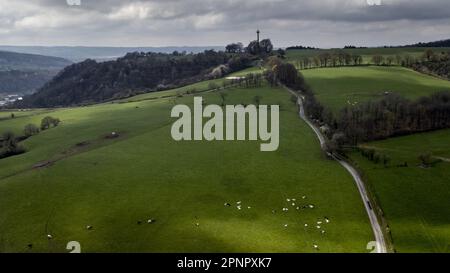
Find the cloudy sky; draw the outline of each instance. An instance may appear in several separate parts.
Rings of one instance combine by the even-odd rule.
[[[96,46],[143,46],[222,45],[234,41],[241,41],[245,43],[253,39],[257,28],[261,29],[263,37],[270,37],[276,46],[281,47],[298,44],[322,47],[336,47],[351,44],[363,46],[394,45],[450,38],[450,0],[381,0],[381,5],[368,5],[379,0],[189,0],[0,0],[0,45],[73,45]],[[81,6],[71,6],[67,3],[81,1]]]

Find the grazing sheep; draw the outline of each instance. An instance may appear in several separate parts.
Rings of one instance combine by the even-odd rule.
[[[308,224],[303,225],[306,227],[308,227]]]
[[[149,224],[153,224],[156,220],[152,219],[150,219],[146,222]]]
[[[315,244],[313,245],[314,249],[318,250],[319,248],[319,246]]]
[[[225,203],[224,206],[229,207],[232,205],[228,203]]]
[[[53,239],[53,236],[49,234],[48,233],[47,237],[49,240]]]
[[[87,226],[86,227],[87,230],[92,230],[93,228],[93,227],[89,225]]]
[[[284,227],[287,228],[288,226],[288,224],[285,224]]]

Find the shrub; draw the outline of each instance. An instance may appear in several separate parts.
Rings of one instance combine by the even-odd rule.
[[[0,158],[4,158],[24,153],[25,151],[18,143],[18,142],[13,132],[7,132],[3,134],[2,140],[2,147],[0,151]]]
[[[43,118],[41,122],[41,130],[46,130],[51,128],[51,126],[56,127],[59,125],[60,121],[58,118],[54,118],[50,116],[46,116],[48,117]]]
[[[27,138],[28,137],[38,134],[40,131],[38,127],[36,125],[32,124],[29,124],[24,127],[24,134]]]
[[[432,156],[430,152],[429,152],[419,155],[418,159],[420,160],[422,165],[425,166],[429,166],[433,164]]]

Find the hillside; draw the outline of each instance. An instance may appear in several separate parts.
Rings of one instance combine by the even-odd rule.
[[[11,71],[0,71],[0,93],[9,94],[25,94],[34,92],[41,87],[55,76],[57,72],[55,71],[37,70],[39,71],[23,71],[13,70]]]
[[[450,152],[449,146],[450,134],[448,129],[431,132],[416,134],[367,143],[359,143],[358,148],[344,147],[342,152],[347,154],[362,174],[365,181],[387,220],[395,249],[399,252],[449,252],[450,234],[447,228],[450,222],[447,200],[450,196],[448,183]],[[342,108],[361,110],[367,101],[375,107],[377,102],[390,97],[400,96],[419,103],[429,102],[437,96],[436,92],[450,91],[450,82],[445,80],[419,73],[407,68],[392,66],[363,66],[359,67],[346,67],[310,69],[302,71],[306,81],[311,87],[318,100],[338,118],[346,115]],[[352,127],[353,132],[363,132],[367,127],[376,126],[378,121],[373,122],[369,112],[361,112],[366,125]],[[401,127],[401,123],[396,119],[387,103],[379,112],[385,114],[396,127]],[[447,103],[443,103],[436,107],[442,111],[441,120],[448,119],[448,99],[444,99]],[[377,127],[371,138],[383,132],[383,128]],[[423,124],[427,123],[424,111],[419,115]],[[406,115],[402,118],[406,121],[410,119]]]
[[[331,109],[335,114],[339,114],[344,107],[360,104],[364,102],[379,100],[385,97],[387,92],[390,94],[396,94],[412,100],[417,99],[423,96],[429,96],[437,92],[446,91],[450,91],[450,82],[416,72],[407,68],[397,67],[370,66],[366,67],[350,67],[313,69],[301,71],[311,86],[320,102]]]
[[[428,47],[426,48],[433,47],[450,47],[450,39],[444,39],[446,40],[442,40],[430,42],[424,42],[426,43],[421,42],[416,44],[405,46],[406,47]]]
[[[314,134],[306,124],[299,119],[297,106],[290,100],[291,95],[286,90],[265,85],[257,88],[230,88],[225,91],[227,104],[252,103],[255,96],[260,96],[263,104],[280,104],[280,148],[276,152],[261,154],[258,143],[245,141],[193,142],[176,142],[170,136],[171,124],[175,121],[169,117],[174,98],[163,98],[172,91],[154,92],[154,99],[133,102],[111,103],[86,107],[54,110],[50,113],[28,114],[19,118],[0,121],[0,131],[11,129],[18,134],[27,123],[38,123],[45,116],[49,115],[60,118],[62,122],[60,126],[30,138],[23,143],[29,152],[22,155],[0,160],[0,234],[0,252],[66,252],[67,241],[76,240],[81,243],[84,252],[279,252],[367,252],[366,244],[374,239],[368,218],[356,187],[349,174],[337,163],[325,157]],[[221,97],[218,91],[195,95],[202,96],[208,104],[221,104]],[[176,98],[176,103],[192,106],[193,96],[183,93],[183,97]],[[43,168],[33,168],[38,162],[54,162]],[[110,140],[104,136],[119,131],[119,137]],[[331,220],[317,229],[317,221],[325,221],[324,216]],[[54,236],[52,242],[47,239],[49,232]],[[297,210],[293,202],[304,208]],[[87,225],[93,226],[93,230],[86,230]],[[242,202],[242,208],[238,209],[238,202]],[[289,211],[283,212],[284,207],[289,207]],[[150,225],[148,219],[155,219]],[[320,249],[313,249],[316,243]]]
[[[0,51],[0,94],[18,94],[20,95],[32,93],[43,86],[47,82],[57,75],[58,72],[66,66],[72,64],[70,61],[60,58],[39,55]]]
[[[210,74],[214,68],[220,65],[227,65],[225,71],[229,72],[247,67],[251,60],[246,56],[233,57],[222,52],[207,51],[197,54],[173,54],[151,53],[130,53],[125,56],[114,61],[100,62],[89,60],[69,66],[51,81],[41,88],[37,93],[27,97],[17,107],[44,107],[67,106],[100,102],[115,98],[121,98],[145,92],[167,89],[185,85],[212,77]]]
[[[0,51],[0,71],[6,71],[17,70],[24,71],[47,70],[60,70],[66,66],[71,64],[71,62],[67,60],[62,58],[52,57],[40,55],[20,53],[4,51]]]

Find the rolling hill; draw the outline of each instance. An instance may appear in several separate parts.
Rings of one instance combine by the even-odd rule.
[[[434,93],[442,91],[450,91],[450,82],[416,72],[407,68],[397,67],[382,67],[370,66],[368,67],[353,67],[327,68],[306,70],[302,71],[309,85],[311,86],[320,102],[331,109],[336,113],[346,106],[383,98],[387,92],[391,94],[397,94],[409,99],[416,99],[423,96],[428,96]]]
[[[6,71],[17,70],[21,71],[52,70],[59,70],[71,64],[72,62],[62,58],[31,54],[20,53],[4,51],[0,51],[0,71]]]
[[[60,58],[37,55],[12,52],[0,51],[0,93],[9,94],[18,94],[22,95],[34,92],[55,76],[60,70],[69,65],[72,64],[70,61]]]
[[[251,58],[246,55],[232,56],[222,52],[207,51],[196,54],[129,53],[125,56],[114,61],[100,62],[89,60],[69,66],[34,94],[26,97],[15,105],[22,108],[37,107],[54,107],[96,103],[108,100],[129,97],[133,95],[153,91],[170,89],[175,87],[182,86],[214,77],[211,73],[216,67],[221,66],[227,73],[248,67],[251,63]]]
[[[53,110],[49,113],[29,112],[18,118],[0,121],[0,131],[11,130],[19,133],[27,123],[38,123],[45,116],[50,115],[61,119],[61,125],[30,138],[23,143],[28,152],[19,156],[2,159],[0,168],[0,252],[66,252],[67,241],[78,240],[84,252],[368,252],[366,244],[374,238],[357,189],[350,175],[336,162],[326,158],[313,132],[298,116],[298,110],[286,90],[265,85],[258,88],[231,88],[226,90],[228,104],[252,103],[255,96],[261,96],[261,104],[281,104],[280,123],[280,148],[277,152],[261,154],[258,143],[245,141],[231,142],[175,142],[170,135],[170,126],[175,121],[169,117],[174,103],[192,105],[193,96],[179,90],[148,94],[152,99],[141,98],[132,102],[122,101],[91,106]],[[216,91],[195,94],[203,97],[208,104],[220,104],[222,96]],[[113,132],[117,132],[119,137],[112,139],[106,138]],[[52,162],[36,168],[39,162]],[[52,234],[53,238],[50,242],[46,234]]]

